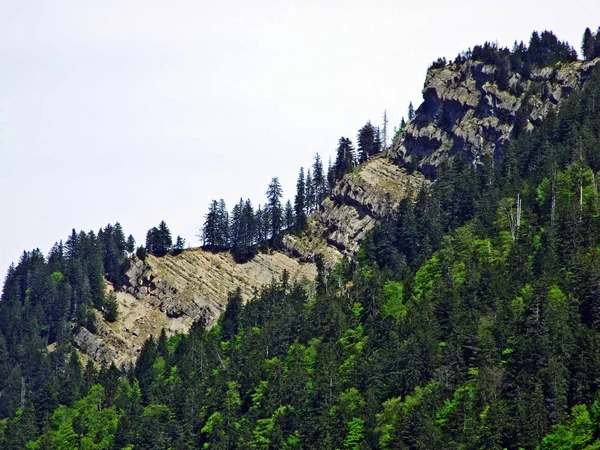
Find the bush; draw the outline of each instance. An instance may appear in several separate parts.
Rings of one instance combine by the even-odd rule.
[[[114,292],[110,292],[106,298],[102,311],[104,318],[109,322],[116,322],[118,315],[118,307],[116,295]]]

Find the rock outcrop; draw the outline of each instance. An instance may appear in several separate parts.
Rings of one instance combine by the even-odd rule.
[[[351,256],[356,252],[368,231],[372,229],[376,222],[394,209],[403,198],[416,196],[423,184],[428,182],[418,171],[410,175],[407,170],[396,165],[392,159],[383,154],[368,161],[343,177],[333,190],[329,198],[325,199],[318,210],[311,218],[311,228],[306,237],[299,238],[292,236],[287,237],[285,244],[304,257],[309,257],[318,252],[325,255],[327,261],[335,261],[342,255]],[[315,249],[304,244],[308,240],[322,242]]]
[[[460,153],[477,166],[486,160],[501,161],[509,140],[519,130],[531,128],[539,123],[571,92],[587,80],[598,61],[576,62],[532,71],[527,79],[518,74],[510,74],[504,90],[496,82],[496,67],[471,60],[429,70],[423,92],[424,101],[400,137],[389,150],[371,159],[343,177],[309,220],[308,230],[299,236],[289,234],[283,237],[284,252],[261,253],[245,264],[237,264],[228,252],[215,254],[201,249],[187,250],[178,255],[159,258],[149,255],[145,262],[135,261],[128,271],[125,291],[117,294],[120,318],[114,323],[106,323],[98,313],[99,326],[96,334],[82,328],[75,333],[74,341],[80,350],[99,363],[112,361],[123,364],[133,361],[145,340],[165,328],[169,334],[187,331],[194,321],[200,321],[207,326],[214,324],[225,307],[228,293],[240,287],[243,299],[249,299],[256,290],[287,273],[292,281],[305,280],[308,289],[316,274],[315,259],[320,254],[330,268],[342,255],[352,256],[376,222],[394,209],[402,199],[415,197],[422,186],[435,180],[439,164]]]
[[[515,128],[529,129],[538,124],[573,90],[585,82],[600,59],[591,61],[567,63],[551,67],[533,70],[527,79],[516,73],[509,74],[508,89],[502,91],[495,82],[497,67],[472,60],[429,70],[423,91],[424,101],[417,110],[415,119],[408,123],[402,138],[393,146],[391,153],[396,163],[412,170],[417,169],[431,180],[436,179],[437,167],[448,158],[460,153],[476,165],[489,158],[496,162],[501,161],[508,141],[514,133]]]
[[[180,332],[187,332],[195,321],[200,321],[206,326],[212,326],[225,308],[228,293],[239,287],[244,300],[251,298],[255,291],[273,280],[280,280],[285,269],[291,281],[305,282],[308,290],[317,273],[314,264],[304,263],[281,252],[273,252],[269,254],[260,254],[246,264],[237,264],[228,252],[215,254],[199,249],[189,249],[175,256],[170,255],[160,258],[149,255],[145,262],[135,259],[126,274],[128,281],[121,292],[117,292],[118,320],[113,323],[106,322],[101,315],[97,314],[97,331],[93,333],[83,327],[74,334],[73,342],[83,354],[101,364],[114,362],[118,365],[129,364],[135,359],[145,341],[151,336],[157,337],[164,327],[168,336]]]

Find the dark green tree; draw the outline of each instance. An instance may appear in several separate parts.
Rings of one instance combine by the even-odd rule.
[[[334,181],[340,180],[343,176],[354,168],[355,164],[354,148],[350,139],[343,137],[339,141],[336,155],[336,159],[333,168],[334,178],[333,176]]]
[[[283,224],[283,213],[281,201],[283,193],[278,177],[273,177],[266,192],[267,202],[266,210],[268,214],[270,229],[270,235],[271,239],[275,240],[279,237]]]
[[[324,171],[323,164],[320,155],[317,153],[314,158],[312,169],[313,180],[315,197],[315,208],[318,208],[322,201],[327,195],[328,190],[327,185],[326,175]]]
[[[582,57],[586,60],[592,60],[595,56],[595,40],[593,35],[589,27],[585,29],[582,39],[581,50]]]
[[[297,188],[296,193],[294,204],[295,220],[296,226],[301,230],[305,229],[306,225],[306,209],[305,200],[306,188],[304,174],[304,170],[305,169],[301,168],[299,174],[296,187]]]
[[[363,163],[379,152],[379,143],[377,130],[369,121],[359,130],[357,138],[358,146],[359,163]]]

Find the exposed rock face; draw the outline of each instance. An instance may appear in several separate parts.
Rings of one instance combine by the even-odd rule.
[[[407,125],[403,138],[393,146],[391,153],[398,164],[421,171],[428,179],[435,179],[438,165],[451,156],[462,153],[473,163],[481,164],[486,157],[498,162],[502,159],[507,143],[516,124],[528,128],[540,123],[556,105],[573,90],[588,80],[599,59],[593,61],[564,64],[558,67],[533,70],[528,80],[513,72],[507,90],[500,90],[495,80],[496,67],[470,60],[463,63],[429,70],[423,91],[424,101],[416,112],[416,118]]]
[[[87,355],[95,361],[101,364],[110,364],[110,362],[115,361],[115,352],[97,336],[89,331],[85,328],[81,328],[73,337],[73,341],[79,350]]]
[[[357,251],[366,234],[378,220],[393,210],[403,198],[416,196],[423,184],[435,179],[439,163],[457,154],[464,154],[473,164],[480,164],[487,158],[500,162],[515,126],[529,128],[540,123],[565,96],[587,80],[599,59],[591,62],[579,62],[533,71],[527,81],[517,74],[511,74],[507,90],[500,90],[494,80],[496,68],[472,61],[429,70],[423,91],[424,101],[417,111],[415,120],[409,122],[402,136],[387,153],[375,157],[342,178],[329,197],[310,218],[308,230],[300,236],[287,235],[282,239],[286,253],[259,254],[247,264],[236,264],[229,253],[214,254],[200,249],[187,250],[178,255],[159,258],[148,256],[146,262],[136,261],[127,272],[126,292],[118,292],[119,318],[116,323],[106,323],[98,313],[98,330],[95,335],[81,328],[74,336],[74,342],[83,353],[100,363],[113,361],[120,365],[133,361],[145,340],[165,328],[168,334],[187,331],[196,319],[211,327],[225,307],[228,293],[240,287],[244,299],[250,298],[255,290],[282,276],[285,269],[292,281],[313,280],[316,274],[315,257],[321,254],[330,267],[343,255],[351,256]]]
[[[210,327],[214,324],[226,305],[228,292],[240,287],[243,299],[248,300],[255,291],[275,279],[279,281],[286,269],[292,282],[306,280],[308,284],[316,275],[315,264],[303,263],[282,253],[259,254],[251,261],[244,264],[236,264],[229,253],[214,254],[200,249],[190,249],[178,255],[159,258],[149,255],[145,263],[136,259],[126,274],[129,281],[124,291],[117,294],[119,316],[117,322],[107,323],[98,312],[97,316],[98,329],[95,334],[82,327],[72,339],[81,352],[100,364],[114,362],[118,365],[131,363],[137,356],[144,342],[151,336],[157,337],[164,327],[168,335],[188,331],[194,321],[199,321]]]
[[[317,232],[321,234],[329,244],[343,254],[352,256],[358,249],[367,232],[372,229],[376,222],[394,209],[403,198],[416,196],[419,190],[426,181],[420,173],[409,174],[406,170],[395,165],[393,161],[382,155],[369,161],[344,177],[333,190],[330,197],[323,202],[320,209],[313,218]]]

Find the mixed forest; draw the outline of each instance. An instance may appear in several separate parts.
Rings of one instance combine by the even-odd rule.
[[[25,252],[18,264],[8,270],[0,303],[0,449],[368,449],[473,449],[600,449],[600,164],[600,70],[581,89],[575,91],[533,131],[518,128],[501,165],[486,161],[476,168],[460,155],[441,165],[436,183],[423,187],[414,201],[406,199],[368,235],[356,257],[328,268],[317,258],[318,274],[313,287],[292,283],[286,275],[272,282],[244,305],[239,292],[232,292],[218,324],[209,329],[197,322],[188,334],[148,339],[132,367],[84,365],[68,340],[75,327],[93,328],[96,309],[109,320],[115,320],[115,298],[105,292],[106,281],[118,286],[131,258],[184,250],[181,237],[174,246],[165,222],[149,231],[145,246],[135,249],[134,237],[126,238],[118,222],[95,233],[75,232],[45,257],[39,251]],[[301,171],[294,205],[282,208],[275,178],[269,187],[266,214],[242,199],[229,216],[223,202],[212,202],[202,232],[206,247],[215,251],[239,251],[238,258],[247,259],[263,245],[274,245],[281,232],[301,233],[307,216],[334,185],[333,181],[382,149],[379,143],[357,156],[349,139],[340,138],[336,160],[317,184]],[[509,51],[485,45],[458,58],[491,58],[495,64],[553,64],[576,59],[573,49],[546,34],[534,34],[528,47],[521,44]],[[600,56],[600,33],[585,33],[582,48],[586,59]],[[370,142],[378,143],[374,126]]]

